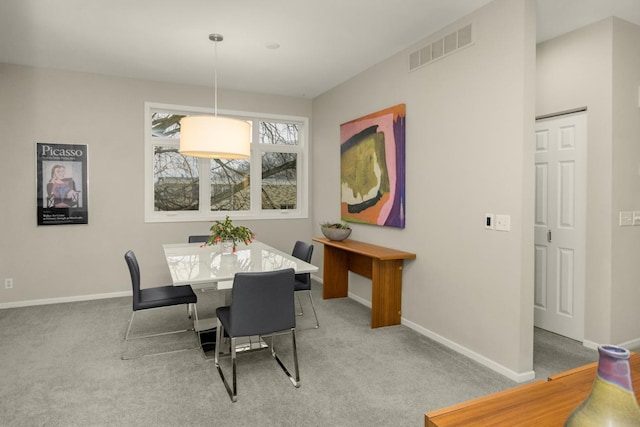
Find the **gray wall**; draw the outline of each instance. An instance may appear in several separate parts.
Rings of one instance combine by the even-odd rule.
[[[640,339],[640,311],[636,308],[640,297],[640,263],[636,260],[640,249],[640,227],[619,227],[618,212],[640,210],[640,121],[638,103],[638,88],[640,84],[640,52],[637,47],[640,40],[640,27],[616,18],[610,18],[539,45],[537,51],[537,116],[583,107],[588,107],[587,251],[585,343],[593,346],[599,343],[636,344]]]
[[[498,0],[428,39],[434,39],[471,22],[476,32],[475,44],[413,72],[408,73],[408,53],[420,47],[419,43],[313,100],[313,150],[315,170],[313,184],[314,223],[340,218],[339,125],[345,122],[399,103],[406,103],[407,118],[406,123],[406,229],[400,229],[354,224],[351,238],[416,253],[418,259],[405,262],[402,299],[403,323],[454,348],[517,380],[526,379],[532,368],[533,314],[533,148],[535,57],[535,4],[530,1]],[[484,213],[507,214],[511,216],[511,232],[485,231],[483,224]],[[371,301],[370,282],[356,275],[350,275],[350,292],[360,300]]]
[[[0,304],[25,301],[31,304],[42,299],[78,297],[129,291],[131,286],[123,256],[125,250],[134,249],[141,265],[143,287],[171,283],[162,250],[162,243],[186,241],[188,234],[208,234],[209,222],[161,223],[144,223],[144,132],[144,101],[211,107],[213,103],[213,89],[209,88],[109,77],[98,75],[0,64],[0,125],[2,129],[2,154],[6,184],[0,187],[0,195],[3,202],[0,225],[0,277],[14,277],[14,290],[0,289]],[[36,227],[35,142],[87,144],[89,152],[89,224]],[[311,117],[311,100],[234,92],[219,91],[219,106],[224,109]],[[243,221],[263,240],[285,251],[290,251],[296,238],[311,239],[311,221],[299,220]]]
[[[640,211],[640,26],[613,17],[613,95],[612,99],[613,143],[613,192],[612,196],[613,216],[612,220],[613,228],[611,319],[611,329],[608,342],[621,343],[633,340],[640,344],[640,264],[639,260],[640,248],[640,227],[618,227],[618,211]]]

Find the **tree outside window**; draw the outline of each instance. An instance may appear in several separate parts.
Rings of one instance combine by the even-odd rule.
[[[210,219],[218,213],[228,214],[232,212],[260,217],[266,213],[299,212],[302,198],[299,185],[302,174],[301,163],[306,146],[300,143],[300,135],[306,132],[305,121],[281,120],[240,117],[251,123],[254,130],[254,138],[258,143],[252,143],[252,157],[245,160],[204,159],[181,155],[178,151],[180,128],[179,120],[189,113],[149,107],[148,112],[150,125],[146,132],[147,142],[152,148],[153,183],[152,187],[153,213],[147,216],[155,217],[162,221],[174,220],[185,220],[185,215],[193,220]],[[208,177],[209,185],[201,188],[201,177]]]

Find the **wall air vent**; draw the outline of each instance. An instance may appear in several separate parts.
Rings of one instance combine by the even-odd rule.
[[[415,51],[409,54],[409,71],[413,71],[425,65],[435,61],[473,43],[473,37],[472,24],[469,24],[459,29],[435,40]]]

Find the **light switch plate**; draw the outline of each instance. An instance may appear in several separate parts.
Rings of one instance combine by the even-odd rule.
[[[633,224],[633,212],[629,211],[621,211],[619,214],[619,225],[622,226],[632,226]]]
[[[498,231],[510,231],[510,215],[497,214],[495,217],[495,229]]]
[[[636,226],[640,226],[640,211],[634,211],[633,214],[633,225]]]

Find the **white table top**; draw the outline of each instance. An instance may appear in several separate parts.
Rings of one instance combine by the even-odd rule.
[[[221,254],[220,245],[204,246],[200,243],[163,244],[163,248],[172,279],[174,285],[191,284],[194,288],[198,285],[213,285],[217,282],[232,280],[236,272],[261,272],[292,268],[298,273],[312,273],[318,271],[318,267],[303,261],[258,241],[254,241],[248,245],[239,243],[234,254]]]

